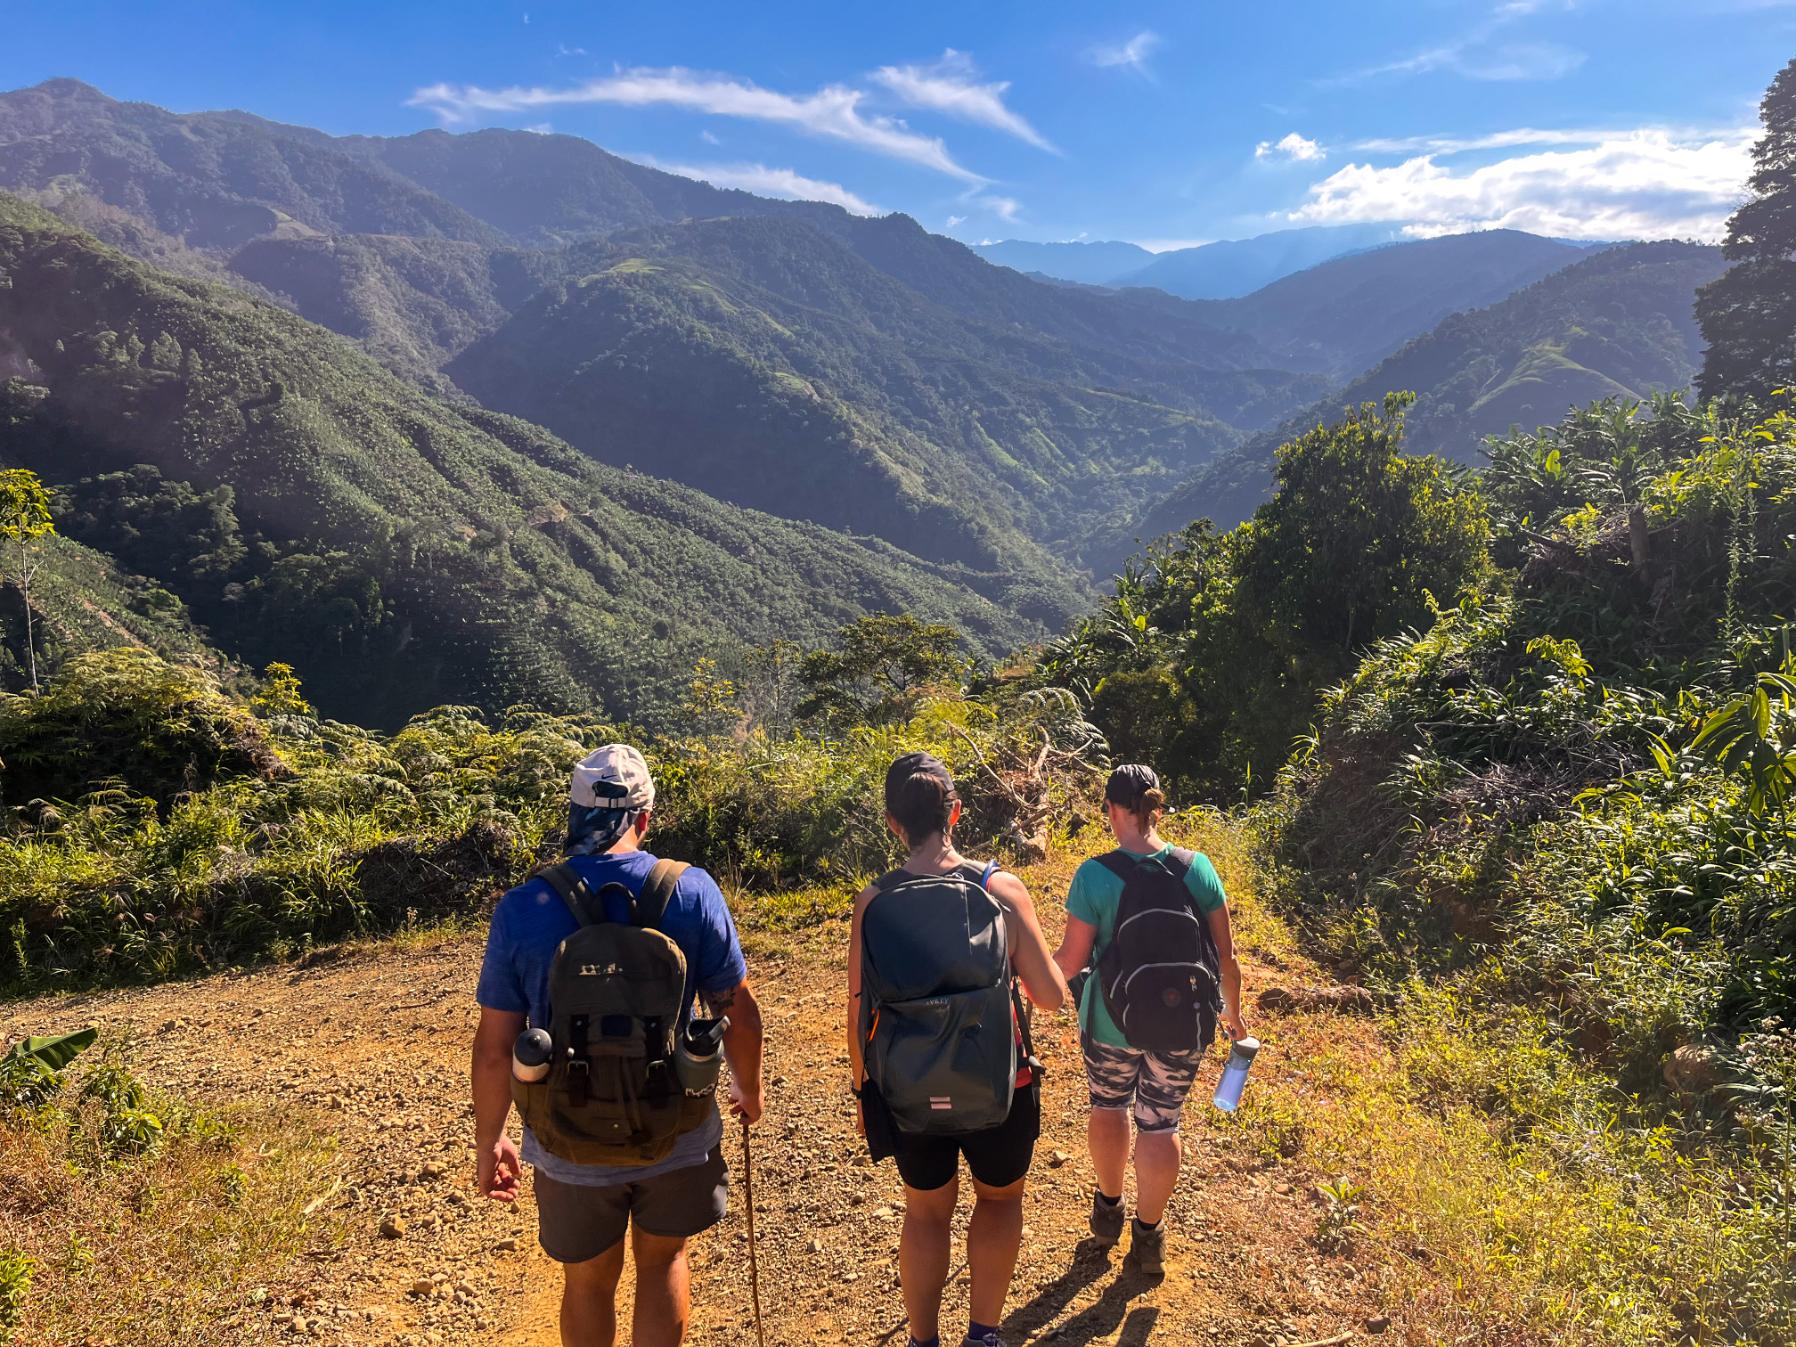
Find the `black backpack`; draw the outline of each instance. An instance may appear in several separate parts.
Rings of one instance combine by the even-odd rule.
[[[875,881],[877,893],[862,912],[862,1036],[866,1073],[900,1132],[940,1135],[980,1131],[1001,1125],[1010,1114],[1019,1064],[1018,1034],[1028,1029],[1017,1002],[1003,908],[984,888],[996,866],[969,864],[942,875],[917,875],[899,869]]]
[[[683,951],[658,926],[686,864],[659,859],[637,895],[615,881],[592,893],[584,876],[570,864],[555,865],[538,875],[562,898],[580,926],[559,945],[549,973],[549,1025],[553,1046],[550,1073],[538,1083],[512,1079],[513,1100],[539,1143],[552,1155],[584,1165],[646,1165],[667,1158],[678,1136],[707,1120],[713,1108],[714,1093],[688,1094],[677,1081],[674,1064],[677,1031],[685,1002],[687,966]],[[605,918],[605,895],[615,890],[625,901],[630,919],[616,923]]]
[[[1142,859],[1118,849],[1096,859],[1124,882],[1110,939],[1095,966],[1096,977],[1109,1015],[1132,1047],[1148,1051],[1181,1052],[1205,1049],[1214,1041],[1221,1007],[1219,958],[1213,935],[1184,882],[1195,853],[1176,848]]]

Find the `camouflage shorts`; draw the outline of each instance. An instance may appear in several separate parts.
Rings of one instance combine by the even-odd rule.
[[[1080,1034],[1093,1109],[1123,1110],[1131,1108],[1139,1132],[1166,1132],[1178,1130],[1182,1109],[1205,1053],[1200,1049],[1184,1052],[1154,1052],[1099,1043],[1087,1033]]]

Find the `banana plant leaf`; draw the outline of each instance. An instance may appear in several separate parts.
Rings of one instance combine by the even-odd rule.
[[[6,1055],[9,1060],[30,1059],[48,1071],[60,1071],[96,1041],[98,1034],[97,1028],[91,1026],[74,1032],[57,1036],[30,1037],[14,1045]]]

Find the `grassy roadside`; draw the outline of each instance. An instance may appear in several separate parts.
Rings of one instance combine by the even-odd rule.
[[[1295,1163],[1316,1175],[1316,1248],[1356,1260],[1397,1306],[1402,1339],[1413,1342],[1545,1343],[1635,1347],[1672,1343],[1785,1344],[1796,1339],[1796,1309],[1787,1296],[1796,1249],[1790,1235],[1790,1210],[1775,1181],[1777,1158],[1753,1150],[1727,1156],[1697,1127],[1622,1094],[1600,1068],[1582,1060],[1541,1013],[1517,1007],[1496,994],[1494,969],[1432,984],[1411,983],[1377,1015],[1316,1011],[1255,1016],[1263,1062],[1233,1123],[1248,1153]],[[1277,912],[1292,900],[1246,861],[1231,879],[1231,894],[1244,910],[1250,950],[1295,946]],[[1318,979],[1314,967],[1297,958],[1285,986]],[[1249,850],[1244,827],[1222,824],[1230,845]]]
[[[35,1344],[108,1344],[118,1325],[132,1324],[131,1343],[191,1347],[238,1341],[236,1311],[255,1297],[255,1289],[313,1249],[330,1246],[335,1233],[314,1202],[336,1157],[334,1143],[303,1111],[268,1102],[245,1101],[220,1110],[198,1110],[143,1083],[129,1071],[124,1045],[114,1044],[79,1060],[47,1096],[9,1099],[0,1114],[0,1343]]]

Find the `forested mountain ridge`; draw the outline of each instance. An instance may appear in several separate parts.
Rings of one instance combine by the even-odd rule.
[[[77,186],[191,247],[228,252],[253,238],[346,234],[383,234],[540,248],[610,230],[702,215],[803,212],[834,208],[768,200],[634,164],[577,137],[494,130],[454,136],[434,130],[405,137],[339,137],[238,112],[173,113],[153,105],[120,101],[76,80],[60,79],[0,94],[0,186],[19,193]]]
[[[189,247],[226,252],[257,236],[329,233],[391,233],[497,244],[500,233],[448,202],[376,163],[338,150],[327,136],[238,113],[175,114],[148,104],[119,102],[76,80],[56,80],[0,95],[0,188],[38,193],[75,185]]]
[[[596,694],[618,715],[675,703],[697,656],[740,641],[820,635],[864,610],[908,611],[953,620],[994,653],[1036,630],[969,589],[990,580],[821,530],[739,510],[682,487],[603,469],[544,431],[498,414],[438,401],[385,371],[344,339],[227,288],[160,274],[97,244],[35,208],[0,196],[0,339],[9,373],[5,458],[43,474],[70,509],[70,532],[101,547],[147,536],[121,563],[152,575],[185,599],[226,650],[254,662],[289,658],[332,712],[384,724],[439,702],[588,704]],[[201,541],[172,550],[155,520],[174,520]]]
[[[1513,230],[1490,230],[1367,248],[1328,260],[1274,282],[1242,298],[1196,305],[1208,321],[1242,331],[1273,352],[1282,367],[1312,370],[1340,379],[1363,371],[1452,313],[1488,305],[1581,258],[1583,252],[1573,245]]]
[[[1027,301],[1052,309],[1064,302],[1056,291],[989,266],[903,217],[844,223],[848,243],[786,220],[723,219],[638,231],[572,249],[582,276],[547,291],[445,368],[481,401],[544,424],[600,458],[636,466],[760,508],[883,536],[906,547],[992,569],[1003,564],[1046,581],[1061,569],[1042,547],[1079,557],[1095,538],[1127,521],[1133,506],[1238,439],[1245,428],[1204,410],[1208,402],[1256,422],[1303,384],[1290,376],[1155,358],[1150,325],[1111,341],[1113,314],[1074,307],[1064,327],[1011,319]],[[894,276],[928,270],[917,253],[957,251],[975,280],[997,282],[943,303]],[[1224,340],[1176,312],[1157,326],[1192,343]],[[989,320],[967,312],[989,303]]]
[[[1113,279],[1113,285],[1152,287],[1186,299],[1227,299],[1248,295],[1289,276],[1351,253],[1403,241],[1397,226],[1383,224],[1295,227],[1239,240],[1222,240],[1161,253],[1143,266]]]
[[[1415,391],[1419,398],[1406,417],[1406,442],[1417,452],[1439,453],[1473,463],[1486,436],[1553,423],[1567,408],[1607,397],[1641,400],[1656,390],[1688,389],[1700,363],[1702,344],[1692,310],[1696,290],[1720,273],[1725,264],[1719,249],[1699,244],[1661,242],[1617,246],[1591,254],[1485,309],[1453,314],[1374,368],[1276,430],[1257,435],[1200,471],[1146,514],[1134,530],[1143,540],[1179,529],[1200,515],[1227,527],[1248,517],[1269,489],[1273,454],[1281,441],[1348,408],[1398,390]]]

